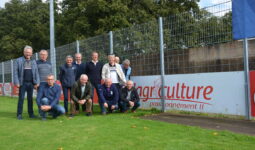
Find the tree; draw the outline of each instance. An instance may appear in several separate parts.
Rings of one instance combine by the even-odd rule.
[[[43,48],[49,48],[49,18],[48,5],[40,0],[32,0],[25,2],[21,0],[12,0],[4,6],[6,7],[0,10],[0,49],[1,53],[5,55],[4,57],[0,57],[0,60],[6,60],[18,57],[22,54],[23,48],[26,45],[30,45],[37,51]]]

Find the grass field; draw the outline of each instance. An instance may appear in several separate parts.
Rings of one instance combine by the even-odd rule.
[[[0,150],[55,150],[59,149],[66,150],[130,150],[212,150],[251,150],[255,149],[255,137],[232,133],[227,131],[216,131],[181,125],[171,124],[160,122],[140,119],[139,116],[153,113],[150,111],[144,111],[140,110],[135,114],[122,114],[118,113],[105,116],[101,116],[97,106],[95,110],[97,112],[91,117],[87,117],[81,114],[71,119],[64,116],[54,119],[48,118],[46,122],[39,119],[29,119],[27,113],[26,102],[24,106],[23,120],[17,120],[16,116],[17,98],[0,97]],[[36,114],[38,114],[36,107],[34,104]]]

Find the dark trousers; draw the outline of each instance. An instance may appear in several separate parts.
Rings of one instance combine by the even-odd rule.
[[[111,101],[106,101],[106,102],[108,105],[108,109],[107,110],[106,109],[104,106],[104,103],[99,103],[102,114],[104,112],[106,112],[108,110],[108,112],[112,112],[113,111],[111,108],[113,104],[112,105]],[[117,104],[113,106],[115,106],[115,109],[114,110],[117,110],[118,109],[118,105]]]
[[[118,102],[118,106],[121,112],[122,110],[123,112],[121,105],[120,106],[121,93],[122,86],[118,83],[113,83],[116,87],[118,90],[119,97]]]
[[[127,111],[130,107],[129,102],[121,101],[120,100],[120,104],[119,102],[122,112],[123,112]],[[131,110],[134,111],[140,106],[140,102],[135,102],[133,108],[132,106]]]
[[[69,100],[70,95],[68,95],[68,89],[71,93],[71,87],[62,87],[64,96],[64,104],[65,112],[68,113],[68,98]]]
[[[53,106],[52,106],[51,110],[47,111],[51,113],[53,118],[56,118],[61,115],[65,113],[65,111],[63,107],[58,104],[57,104]],[[42,98],[41,100],[41,104],[44,105],[50,105],[49,102],[48,98]],[[39,109],[41,117],[44,118],[46,118],[47,114],[47,112],[43,111],[40,109]]]
[[[93,101],[94,97],[94,91],[95,89],[98,97],[98,103],[100,101],[99,92],[99,88],[100,84],[93,84],[92,82],[91,86],[92,84],[92,111],[93,109],[94,99]]]
[[[24,82],[22,86],[20,86],[19,91],[19,96],[17,110],[17,115],[21,115],[23,111],[23,106],[25,95],[26,91],[27,92],[28,108],[28,112],[29,116],[30,116],[34,115],[33,106],[33,88],[34,86],[32,82]]]

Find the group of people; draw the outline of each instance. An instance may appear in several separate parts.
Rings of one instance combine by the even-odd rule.
[[[119,110],[124,113],[131,109],[131,112],[135,112],[140,105],[139,95],[134,87],[134,83],[130,79],[131,72],[130,62],[128,59],[124,60],[122,64],[119,64],[119,57],[117,57],[113,54],[108,55],[108,63],[104,64],[99,61],[99,54],[95,51],[91,53],[91,61],[85,62],[87,63],[82,62],[82,53],[75,53],[75,59],[70,55],[66,56],[65,62],[66,63],[59,68],[59,80],[62,86],[56,84],[51,63],[47,61],[48,53],[46,50],[40,50],[39,55],[40,59],[36,61],[31,58],[33,54],[33,50],[31,46],[25,46],[23,53],[24,55],[16,60],[14,66],[14,85],[19,88],[19,96],[17,110],[17,119],[22,121],[23,101],[27,92],[28,108],[28,113],[30,118],[36,118],[33,109],[33,90],[36,89],[37,93],[36,101],[39,109],[39,114],[43,120],[46,120],[47,114],[52,116],[54,118],[64,114],[69,115],[72,117],[80,112],[80,106],[87,116],[91,116],[93,112],[93,104],[94,90],[96,90],[102,115]],[[61,95],[61,86],[63,91],[64,99],[64,107],[59,104],[59,100]],[[68,107],[69,101],[70,99],[70,114]]]

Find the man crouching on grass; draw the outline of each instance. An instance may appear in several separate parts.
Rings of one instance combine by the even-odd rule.
[[[129,108],[131,108],[131,112],[135,112],[138,107],[140,106],[140,102],[138,101],[140,101],[139,96],[136,89],[133,86],[133,81],[129,80],[130,81],[127,81],[126,87],[121,90],[121,95],[120,106],[123,113],[127,112]]]
[[[42,120],[46,120],[46,116],[47,112],[51,112],[53,118],[57,118],[58,116],[64,114],[65,112],[65,108],[58,104],[61,93],[61,87],[55,83],[54,75],[48,75],[47,78],[47,84],[39,89],[37,97],[37,102],[40,114],[42,118]]]
[[[115,110],[119,109],[118,108],[118,103],[119,95],[118,90],[114,84],[112,84],[112,80],[110,78],[106,78],[104,81],[104,83],[99,89],[99,102],[102,114],[103,115],[107,114],[106,113],[106,109],[108,109],[108,112],[111,113]]]
[[[82,74],[77,82],[75,82],[71,89],[71,113],[70,117],[74,117],[72,116],[77,113],[76,110],[76,106],[80,104],[81,106],[82,104],[82,109],[85,113],[86,110],[86,116],[91,116],[92,114],[92,87],[90,83],[88,81],[88,77],[86,74]]]

